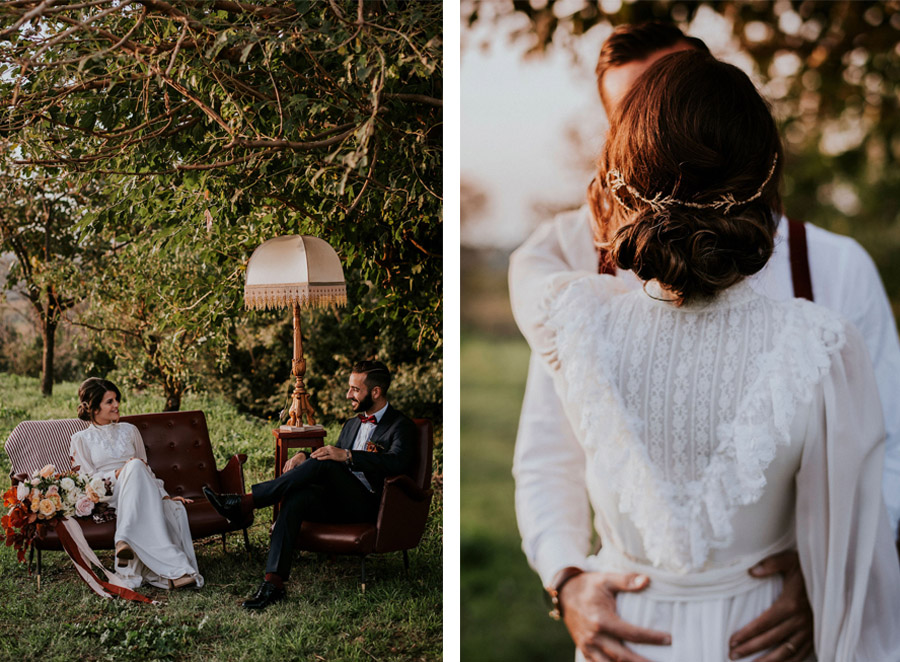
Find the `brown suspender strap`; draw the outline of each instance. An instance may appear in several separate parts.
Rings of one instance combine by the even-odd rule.
[[[795,298],[803,298],[814,301],[809,264],[806,232],[804,223],[789,219],[788,224],[789,229],[788,234],[792,282]]]

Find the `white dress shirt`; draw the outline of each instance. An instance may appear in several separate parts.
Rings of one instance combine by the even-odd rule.
[[[367,444],[377,425],[386,411],[388,405],[387,403],[380,409],[371,415],[376,418],[376,423],[361,423],[356,438],[353,443],[352,450],[361,451],[365,451]],[[370,492],[374,492],[363,471],[353,471],[352,473],[361,481]]]
[[[585,478],[585,454],[572,431],[546,368],[536,356],[532,356],[516,444],[513,472],[516,482],[516,511],[526,557],[546,586],[560,569],[567,566],[582,566],[591,549],[591,510]],[[873,261],[855,240],[806,224],[812,290],[816,302],[839,313],[859,329],[872,360],[885,417],[887,435],[883,493],[895,534],[900,512],[900,408],[890,404],[900,393],[900,342],[888,299]],[[517,260],[563,259],[574,271],[597,272],[597,258],[592,239],[590,213],[587,207],[563,214],[540,226],[511,257],[510,298],[536,296],[534,292],[522,292],[513,274]],[[786,218],[781,217],[774,253],[765,269],[749,280],[755,290],[778,301],[793,298]],[[634,288],[642,283],[629,271],[618,276]]]

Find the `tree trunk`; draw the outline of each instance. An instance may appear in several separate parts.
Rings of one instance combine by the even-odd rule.
[[[42,358],[42,376],[41,391],[43,396],[51,397],[54,381],[54,364],[55,342],[55,333],[57,328],[58,322],[47,319],[41,320],[41,329],[43,345]]]
[[[179,411],[180,407],[183,390],[183,387],[174,386],[173,387],[166,384],[165,389],[165,395],[166,399],[164,411]]]

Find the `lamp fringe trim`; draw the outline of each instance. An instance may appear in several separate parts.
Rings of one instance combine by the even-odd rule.
[[[316,284],[299,283],[295,284],[267,285],[245,285],[244,292],[245,308],[262,310],[291,307],[294,303],[298,304],[303,308],[315,308],[342,307],[347,305],[346,286],[342,283],[320,283]]]

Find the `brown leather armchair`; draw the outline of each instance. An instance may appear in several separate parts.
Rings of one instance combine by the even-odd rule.
[[[195,501],[185,506],[193,539],[222,534],[223,546],[226,532],[243,530],[245,546],[250,547],[247,529],[253,522],[253,512],[249,513],[242,522],[231,524],[216,512],[202,494],[202,485],[207,484],[222,492],[244,493],[243,465],[247,458],[244,454],[233,455],[223,469],[217,470],[205,417],[202,411],[186,411],[145,414],[121,417],[122,421],[135,425],[140,432],[147,452],[148,463],[171,496],[182,496]],[[69,466],[69,441],[73,433],[86,427],[86,423],[77,419],[64,419],[45,421],[24,421],[13,430],[5,445],[13,467],[11,474],[13,484],[51,462],[60,470]],[[89,518],[77,518],[86,539],[92,549],[114,549],[115,520],[98,523]],[[36,539],[32,551],[37,550],[37,574],[41,574],[41,550],[62,550],[61,544],[55,530],[47,529],[42,539]]]
[[[408,550],[417,547],[425,530],[433,492],[431,487],[433,444],[433,423],[426,419],[414,419],[418,432],[416,457],[412,469],[408,475],[399,475],[386,479],[378,516],[376,522],[337,524],[303,522],[295,545],[297,549],[319,553],[356,555],[361,557],[361,584],[364,592],[366,581],[366,558],[369,554],[402,551],[405,570],[409,567]]]

